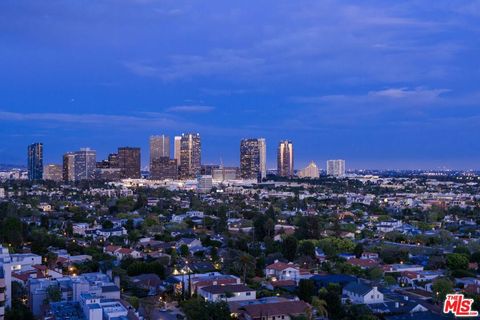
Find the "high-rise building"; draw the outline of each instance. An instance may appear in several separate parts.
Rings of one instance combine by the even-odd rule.
[[[150,179],[158,180],[162,180],[169,179],[174,180],[178,178],[178,170],[177,161],[168,157],[160,157],[153,160],[150,166]]]
[[[43,177],[43,143],[34,143],[28,146],[28,176],[29,180],[41,180]]]
[[[218,181],[223,181],[234,180],[238,179],[238,171],[239,171],[237,167],[225,167],[221,166],[220,168],[213,168],[212,171],[212,176],[213,180]]]
[[[177,165],[180,165],[180,161],[181,147],[181,136],[175,136],[174,139],[174,158],[177,162]]]
[[[199,175],[197,179],[197,191],[200,192],[208,192],[212,189],[213,185],[212,176],[210,175]]]
[[[5,318],[5,314],[6,308],[11,308],[12,300],[12,281],[11,277],[12,269],[17,266],[17,263],[13,262],[10,256],[9,252],[7,248],[0,245],[0,320],[2,320]]]
[[[151,136],[149,141],[150,147],[150,168],[152,165],[153,160],[161,158],[170,158],[170,140],[168,136],[162,135],[158,135],[160,136]]]
[[[309,165],[303,169],[298,172],[298,176],[302,178],[310,178],[314,179],[319,177],[319,170],[316,164],[312,161],[311,161]]]
[[[69,152],[63,155],[63,180],[68,182],[69,181],[75,181],[75,155],[73,152]]]
[[[136,147],[119,147],[118,150],[118,166],[121,170],[121,177],[124,179],[130,178],[133,179],[137,179],[141,178],[141,159],[140,148]]]
[[[277,172],[279,176],[286,177],[292,177],[294,174],[294,162],[293,145],[291,141],[286,140],[280,142],[278,147],[277,156]]]
[[[63,177],[63,169],[62,165],[56,164],[49,164],[44,167],[43,178],[44,180],[61,181],[62,181]]]
[[[264,138],[259,138],[255,139],[245,139],[241,140],[240,149],[240,174],[242,179],[262,179],[266,177],[266,142]]]
[[[186,134],[182,134],[181,138],[180,149],[180,166],[179,171],[181,179],[189,179],[194,178],[200,173],[201,165],[201,144],[200,135],[197,133],[190,133]]]
[[[96,151],[89,148],[81,148],[80,150],[74,153],[74,181],[89,180],[95,180],[96,162]]]
[[[343,160],[337,159],[339,160],[328,160],[327,163],[327,175],[331,176],[340,177],[344,176],[345,174],[345,160]]]

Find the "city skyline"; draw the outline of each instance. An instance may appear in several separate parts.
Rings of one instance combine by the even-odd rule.
[[[400,3],[339,1],[267,2],[253,6],[246,3],[227,4],[220,1],[205,3],[120,0],[116,4],[102,0],[87,8],[76,1],[46,3],[28,0],[20,2],[0,2],[0,26],[2,33],[0,66],[2,94],[0,101],[0,163],[24,164],[26,158],[22,146],[41,140],[46,146],[45,161],[59,163],[58,155],[90,145],[103,159],[111,150],[111,146],[134,145],[146,150],[149,136],[161,133],[171,137],[180,132],[200,132],[203,137],[204,163],[217,163],[221,157],[226,165],[234,165],[238,158],[238,148],[235,142],[250,136],[261,136],[272,142],[287,138],[295,142],[295,160],[301,168],[314,158],[318,164],[333,158],[348,159],[351,168],[426,168],[480,169],[478,87],[479,73],[476,64],[478,29],[478,7],[467,1],[426,3],[407,1]],[[275,167],[275,156],[268,156],[268,168]],[[275,145],[269,144],[267,154],[275,155]],[[142,166],[149,162],[143,157]]]

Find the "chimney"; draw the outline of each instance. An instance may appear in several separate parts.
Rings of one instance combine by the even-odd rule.
[[[121,288],[120,283],[120,278],[119,276],[115,276],[114,281],[114,283],[118,286],[116,287]]]

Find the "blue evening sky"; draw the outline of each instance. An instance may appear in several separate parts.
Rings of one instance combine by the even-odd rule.
[[[63,153],[87,146],[97,150],[99,160],[120,146],[141,146],[143,165],[148,161],[148,136],[163,133],[171,136],[189,131],[200,132],[202,139],[203,163],[239,164],[239,139],[246,137],[266,137],[269,168],[275,166],[277,145],[280,139],[290,139],[294,142],[296,167],[300,168],[313,159],[324,169],[326,159],[345,158],[349,168],[480,168],[480,1],[298,1],[267,0],[261,1],[75,0],[1,0],[0,8],[0,163],[25,163],[27,144],[38,141],[44,143],[46,162],[60,163]]]

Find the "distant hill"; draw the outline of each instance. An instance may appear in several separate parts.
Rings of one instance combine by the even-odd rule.
[[[0,170],[5,171],[5,170],[18,169],[25,169],[28,168],[24,165],[12,164],[4,164],[0,163]]]

